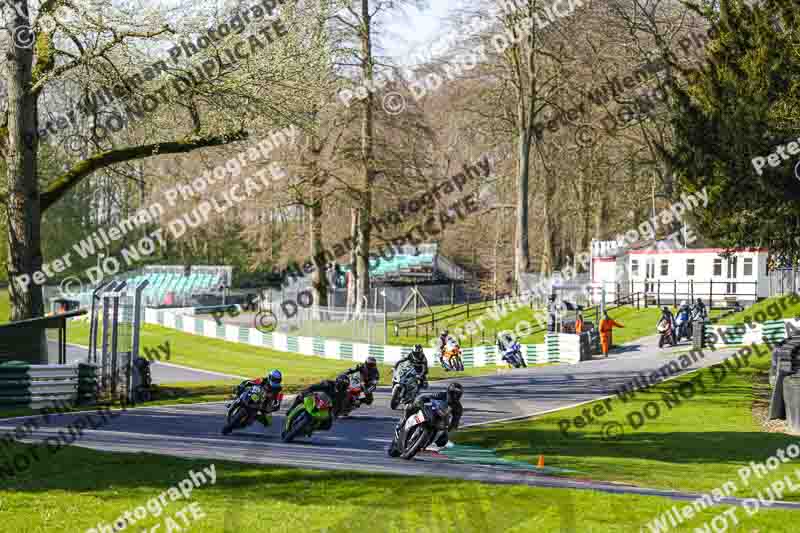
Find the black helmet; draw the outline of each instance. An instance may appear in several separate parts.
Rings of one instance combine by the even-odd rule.
[[[453,403],[451,402],[456,402],[460,400],[463,394],[463,386],[459,383],[453,383],[448,386],[447,393],[448,402]]]
[[[664,305],[662,308],[662,312],[666,313],[669,312],[668,306]]]
[[[411,360],[417,363],[421,363],[425,359],[425,355],[421,345],[417,343],[414,348],[410,355],[411,355]]]
[[[365,364],[365,366],[370,369],[375,368],[377,368],[377,361],[375,357],[371,356],[370,356],[366,359]]]
[[[336,378],[335,384],[335,388],[337,392],[341,392],[345,390],[349,387],[349,380],[346,376],[342,375]]]
[[[697,298],[697,302],[695,303],[699,304],[702,304],[702,300],[701,298]]]

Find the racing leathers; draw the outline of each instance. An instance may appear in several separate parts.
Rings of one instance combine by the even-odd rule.
[[[272,417],[271,413],[276,411],[280,408],[283,396],[280,390],[274,390],[270,385],[268,381],[261,378],[256,378],[251,380],[245,380],[237,386],[234,393],[237,398],[249,387],[254,386],[260,386],[264,392],[264,399],[257,415],[256,420],[266,427],[270,426],[272,422]]]
[[[442,434],[436,442],[437,446],[442,447],[448,442],[448,433],[457,429],[463,414],[463,407],[460,401],[449,401],[447,391],[436,393],[419,395],[414,401],[406,406],[404,412],[403,416],[397,426],[398,430],[403,427],[409,417],[421,410],[425,403],[435,400],[443,401],[448,403],[452,414],[450,424],[447,431]]]

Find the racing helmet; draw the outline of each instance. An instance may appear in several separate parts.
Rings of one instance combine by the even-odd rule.
[[[442,337],[447,336],[449,335],[449,331],[446,329],[444,330],[442,330],[441,335]]]
[[[375,357],[371,356],[370,356],[365,360],[365,365],[367,369],[373,369],[377,368],[377,361]]]
[[[463,394],[463,386],[459,383],[456,382],[449,385],[447,389],[447,395],[448,403],[458,402],[461,398]]]
[[[346,376],[342,375],[336,378],[335,384],[335,388],[336,392],[340,392],[344,391],[348,389],[350,384],[349,380]]]
[[[413,362],[418,363],[422,363],[425,359],[425,355],[422,347],[420,344],[416,344],[413,350],[410,355]]]
[[[275,369],[270,371],[266,379],[267,382],[271,388],[276,389],[282,389],[282,374],[279,370]]]

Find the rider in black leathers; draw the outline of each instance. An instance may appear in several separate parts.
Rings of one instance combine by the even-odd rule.
[[[411,352],[406,356],[397,361],[394,367],[395,372],[399,365],[405,362],[410,362],[415,369],[417,373],[420,384],[420,388],[423,389],[428,387],[427,376],[429,370],[427,360],[422,347],[420,344],[416,344]]]
[[[463,387],[458,383],[451,383],[446,391],[432,394],[424,394],[417,397],[415,401],[406,406],[403,416],[397,426],[397,430],[401,429],[408,418],[421,410],[425,403],[434,400],[438,400],[447,402],[452,414],[450,425],[447,431],[442,434],[436,442],[437,446],[442,447],[446,445],[448,441],[448,433],[457,429],[463,414],[463,407],[460,401],[463,394]]]
[[[349,379],[340,376],[335,381],[331,380],[325,380],[319,383],[310,386],[297,394],[294,401],[287,411],[287,413],[292,411],[295,407],[303,402],[306,396],[315,392],[320,392],[324,393],[330,397],[332,402],[332,412],[336,413],[340,411],[341,407],[344,403],[349,385]],[[332,423],[334,417],[329,417]]]
[[[345,378],[350,383],[350,376],[354,374],[359,374],[361,380],[364,397],[360,402],[370,406],[374,400],[374,392],[380,380],[380,374],[377,365],[377,361],[375,357],[369,356],[364,364],[359,364],[355,367],[346,371],[340,375],[339,379]]]

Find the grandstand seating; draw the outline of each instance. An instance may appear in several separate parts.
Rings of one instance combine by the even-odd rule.
[[[159,270],[145,269],[129,275],[126,280],[130,286],[136,286],[144,280],[148,280],[150,285],[142,292],[149,304],[159,304],[164,302],[169,294],[180,300],[186,300],[195,295],[203,293],[216,292],[221,285],[228,285],[227,277],[223,266],[214,272],[214,269],[193,271],[186,277],[183,267],[154,267]]]
[[[390,259],[381,258],[377,265],[373,264],[370,274],[374,279],[392,279],[415,278],[440,279],[463,279],[464,274],[463,270],[459,268],[438,253],[438,246],[430,245],[423,245],[418,248],[412,247],[404,247]],[[343,265],[342,270],[346,272],[350,268]]]

